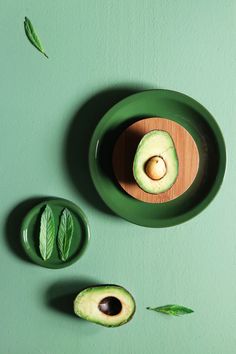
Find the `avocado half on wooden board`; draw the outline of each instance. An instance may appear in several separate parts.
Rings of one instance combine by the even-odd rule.
[[[99,286],[89,287],[80,292],[76,297],[74,301],[74,310],[75,314],[81,318],[94,323],[107,327],[117,327],[127,323],[131,320],[135,312],[136,306],[135,301],[132,295],[124,288],[120,286],[116,285],[103,285]]]
[[[148,193],[155,194],[163,193],[172,187],[176,180],[177,179],[179,166],[178,159],[174,143],[172,138],[168,132],[160,130],[153,130],[143,136],[137,148],[134,159],[133,166],[133,174],[137,183],[141,189]]]

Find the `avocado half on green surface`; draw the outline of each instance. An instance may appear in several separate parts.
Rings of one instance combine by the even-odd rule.
[[[160,130],[153,130],[143,136],[137,148],[134,159],[133,166],[133,175],[139,187],[148,193],[155,194],[163,193],[172,187],[176,180],[178,175],[179,166],[178,159],[174,143],[168,132]]]
[[[127,290],[120,286],[114,285],[103,285],[101,286],[89,287],[82,291],[78,294],[74,301],[74,311],[76,315],[88,321],[108,327],[117,327],[122,325],[130,321],[134,314],[136,308],[135,301],[131,294]]]

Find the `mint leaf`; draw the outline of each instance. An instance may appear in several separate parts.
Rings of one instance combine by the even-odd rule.
[[[41,42],[36,32],[35,31],[33,26],[30,20],[26,17],[25,18],[24,23],[24,27],[26,35],[29,40],[33,46],[39,50],[44,56],[48,58],[47,54],[45,52]]]
[[[158,312],[163,313],[168,315],[177,316],[193,313],[194,312],[192,309],[179,305],[167,305],[163,306],[154,308],[148,307],[147,308],[148,310],[152,310]]]
[[[43,259],[44,260],[45,260],[49,259],[52,253],[53,249],[54,242],[55,236],[55,223],[53,214],[52,209],[48,206],[47,204],[41,216],[40,226],[39,245],[40,253]]]
[[[60,221],[59,229],[58,234],[58,246],[60,257],[62,261],[66,261],[68,259],[73,235],[74,227],[73,219],[71,214],[69,210],[65,208],[62,213]]]

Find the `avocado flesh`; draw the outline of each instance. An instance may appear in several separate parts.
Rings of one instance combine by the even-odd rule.
[[[117,327],[122,325],[126,323],[131,319],[134,314],[136,306],[134,300],[132,296],[127,290],[120,286],[114,285],[103,285],[101,286],[91,287],[84,290],[80,292],[77,296],[74,301],[74,311],[76,315],[88,321],[108,327]]]
[[[166,131],[158,130],[154,130],[144,135],[137,148],[133,164],[133,174],[136,181],[139,186],[143,190],[148,193],[155,194],[163,193],[172,187],[176,180],[178,175],[178,159],[174,143],[170,135]],[[164,176],[160,180],[155,180],[149,177],[146,172],[145,167],[149,160],[155,156],[159,157],[164,160],[166,167],[166,172]]]

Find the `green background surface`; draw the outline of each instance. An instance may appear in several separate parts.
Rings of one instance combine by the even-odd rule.
[[[202,354],[231,354],[235,351],[236,305],[236,248],[235,231],[236,172],[235,168],[236,98],[235,82],[236,66],[236,4],[234,0],[168,1],[97,0],[85,1],[4,1],[0,0],[0,38],[1,46],[0,85],[1,93],[0,116],[0,181],[1,218],[0,277],[1,281],[0,300],[1,315],[0,352],[6,354],[74,354],[78,353],[119,354]],[[187,223],[168,229],[148,229],[131,224],[110,213],[99,200],[91,184],[87,169],[86,158],[89,137],[100,115],[112,104],[129,92],[150,88],[166,88],[183,92],[200,101],[214,115],[224,134],[228,153],[228,169],[222,189],[212,204],[201,214]],[[27,199],[43,196],[56,196],[70,199],[81,207],[89,218],[91,229],[90,245],[81,260],[69,268],[58,270],[43,269],[24,260],[18,246],[17,222],[23,210],[15,207]],[[133,320],[125,326],[115,329],[108,329],[85,322],[70,315],[67,303],[79,286],[98,283],[115,283],[125,286],[136,297],[137,313]],[[180,318],[169,318],[145,310],[146,306],[164,305],[168,303],[178,303],[193,308],[196,313]],[[26,14],[38,30],[50,59],[46,59],[28,43],[23,30],[23,19]]]

